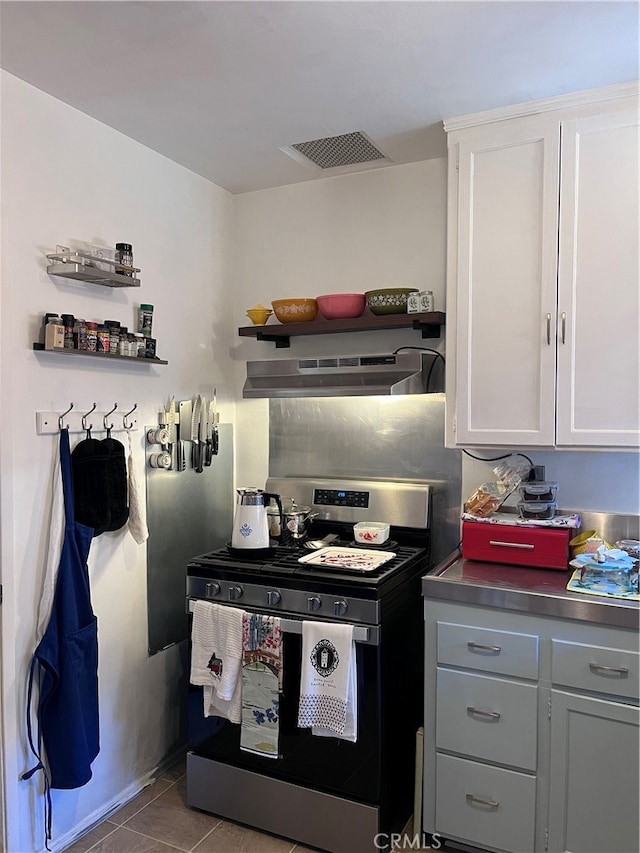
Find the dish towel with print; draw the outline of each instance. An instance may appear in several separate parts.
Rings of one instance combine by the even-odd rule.
[[[348,707],[350,719],[355,720],[357,697],[350,687],[355,681],[355,650],[353,638],[353,626],[349,625],[302,621],[302,651],[300,697],[297,727],[327,730],[327,735],[344,737],[347,730]]]
[[[191,684],[203,687],[203,700],[204,716],[221,716],[234,723],[241,723],[241,674],[242,652],[242,618],[244,613],[241,609],[224,606],[198,599],[194,603],[191,638],[192,648],[190,680]]]
[[[315,736],[334,737],[355,743],[357,740],[357,670],[356,643],[352,640],[348,682],[347,709],[344,733],[339,734],[329,729],[316,726],[312,727],[312,734]]]
[[[279,704],[282,687],[282,650],[280,618],[245,612],[243,618],[242,687],[242,717],[240,746],[242,750],[267,757],[278,758]]]

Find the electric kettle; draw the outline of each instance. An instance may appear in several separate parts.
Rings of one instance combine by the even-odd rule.
[[[255,487],[236,489],[238,495],[232,533],[231,544],[233,548],[249,550],[266,549],[270,547],[269,528],[267,510],[270,500],[274,500],[278,507],[282,523],[282,506],[280,496]]]

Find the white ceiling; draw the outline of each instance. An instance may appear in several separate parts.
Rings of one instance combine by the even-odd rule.
[[[268,0],[210,0],[206,2],[128,2],[0,2],[0,64],[5,70],[235,193],[315,179],[318,174],[280,151],[284,145],[361,130],[397,165],[444,155],[446,151],[441,120],[467,113],[639,78],[638,2],[592,2],[448,0],[327,0],[279,2]]]

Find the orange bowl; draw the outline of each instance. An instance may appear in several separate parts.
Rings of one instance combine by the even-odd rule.
[[[317,303],[315,298],[291,298],[289,299],[280,299],[272,301],[272,308],[277,319],[282,323],[303,322],[315,320],[317,315]]]

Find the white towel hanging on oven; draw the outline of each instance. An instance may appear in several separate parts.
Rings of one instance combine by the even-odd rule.
[[[353,639],[353,625],[302,621],[302,654],[300,696],[298,718],[298,727],[304,728],[309,727],[327,730],[326,735],[343,737],[349,732],[349,739],[356,739],[355,720],[357,713],[355,689],[349,689],[356,684],[355,645]],[[352,736],[347,727],[348,708],[353,731]]]
[[[192,630],[192,647],[190,681],[197,686],[203,686],[204,716],[221,716],[235,723],[241,722],[242,619],[245,612],[241,609],[224,606],[198,599],[194,603]]]
[[[339,734],[328,728],[324,728],[317,726],[312,726],[312,734],[315,736],[334,737],[352,742],[357,742],[357,676],[356,653],[356,644],[353,640],[351,646],[350,664],[349,668],[347,701],[345,727],[343,733]]]

